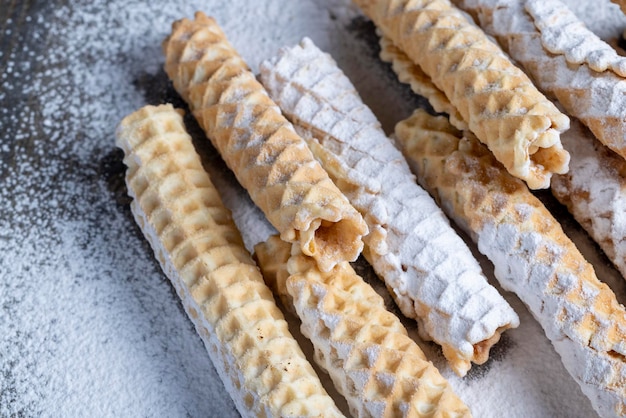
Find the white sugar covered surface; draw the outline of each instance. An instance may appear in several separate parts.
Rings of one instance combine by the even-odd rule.
[[[9,21],[0,22],[0,264],[0,416],[100,416],[235,417],[236,412],[200,340],[132,218],[122,183],[121,152],[114,147],[114,129],[124,116],[142,106],[170,100],[182,106],[163,73],[160,44],[175,20],[201,10],[216,18],[232,42],[255,71],[261,61],[275,54],[280,47],[297,43],[306,35],[335,58],[387,130],[421,104],[379,59],[374,27],[346,0],[184,1],[56,0],[42,6],[9,4]],[[475,366],[465,379],[457,378],[446,365],[440,350],[430,343],[420,343],[429,357],[441,370],[477,417],[594,417],[590,404],[565,369],[537,323],[514,295],[504,293],[522,320],[519,329],[506,331],[487,365]],[[232,209],[249,247],[273,231],[207,143],[202,141],[196,126],[189,126],[227,205]],[[624,303],[626,283],[576,223],[545,193],[541,193],[576,243]],[[597,13],[599,22],[609,15],[614,23],[619,9],[610,5],[589,9],[580,1],[579,13]],[[479,257],[489,279],[494,280],[490,264]],[[612,24],[612,36],[620,35],[619,23]],[[385,289],[373,280],[394,310]],[[608,31],[604,23],[593,30]],[[406,322],[415,336],[415,326]]]

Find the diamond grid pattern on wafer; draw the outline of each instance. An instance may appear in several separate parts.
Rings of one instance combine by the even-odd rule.
[[[412,117],[396,125],[396,133],[422,184],[438,199],[449,215],[469,232],[482,252],[494,263],[496,277],[504,287],[516,293],[540,323],[562,359],[563,364],[602,416],[623,416],[626,412],[626,312],[610,289],[596,277],[593,268],[584,258],[562,230],[559,224],[537,198],[531,194],[523,183],[509,175],[487,150],[470,134],[463,135],[449,124],[446,118],[431,116],[422,111],[416,111]]]
[[[326,393],[310,365],[288,330],[286,323],[251,256],[246,250],[229,212],[222,204],[217,191],[204,171],[189,137],[184,128],[181,114],[169,104],[157,107],[147,106],[130,115],[121,122],[117,132],[117,144],[125,151],[124,161],[128,167],[126,181],[133,201],[130,208],[165,272],[170,279],[203,340],[220,375],[242,416],[343,416]]]
[[[320,271],[311,259],[302,255],[295,246],[290,258],[277,266],[276,254],[289,255],[284,251],[276,251],[277,247],[288,245],[275,236],[255,247],[260,266],[270,280],[276,276],[276,269],[286,269],[282,276],[288,278],[274,287],[280,292],[287,292],[301,321],[303,334],[313,342],[316,360],[330,375],[339,392],[347,399],[352,415],[356,417],[470,417],[470,410],[453,392],[448,383],[431,363],[426,360],[420,348],[407,335],[398,318],[386,310],[382,298],[358,276],[347,262],[336,265],[332,271],[327,273]],[[268,272],[264,269],[268,262],[272,271]]]
[[[171,34],[163,44],[166,60],[165,68],[175,87],[188,102],[196,118],[239,181],[248,191],[252,199],[263,211],[285,240],[292,242],[299,241],[303,252],[315,258],[322,269],[329,270],[336,262],[356,259],[363,246],[361,238],[368,230],[360,215],[348,202],[314,158],[303,139],[298,136],[290,123],[286,120],[230,44],[214,20],[198,12],[193,21],[184,19],[174,23]]]
[[[626,159],[626,81],[611,71],[596,72],[587,65],[571,65],[564,56],[551,54],[542,45],[540,33],[536,27],[531,16],[525,11],[525,0],[453,0],[457,5],[473,15],[485,31],[494,36],[511,57],[521,64],[537,85],[546,93],[556,98],[568,114],[581,120],[601,142]]]
[[[322,52],[307,38],[298,45],[282,49],[279,55],[261,64],[261,79],[270,94],[289,117],[334,181],[365,218],[371,233],[363,239],[366,245],[365,256],[385,282],[404,314],[418,320],[421,335],[440,344],[453,369],[462,376],[471,368],[471,362],[482,363],[487,360],[490,347],[499,340],[501,331],[518,324],[517,316],[495,289],[488,284],[478,264],[465,244],[450,226],[443,213],[429,195],[417,184],[403,156],[386,136],[378,123],[363,123],[350,114],[364,115],[372,112],[362,102],[352,84],[329,55]]]
[[[547,188],[552,173],[566,173],[569,156],[560,143],[559,133],[569,128],[569,119],[538,91],[529,78],[506,57],[497,45],[490,41],[480,29],[468,21],[463,14],[446,0],[354,0],[384,33],[430,76],[434,84],[445,94],[480,140],[484,142],[510,173],[525,180],[531,188]]]

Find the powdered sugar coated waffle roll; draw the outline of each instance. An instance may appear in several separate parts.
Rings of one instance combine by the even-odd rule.
[[[343,417],[327,394],[294,338],[290,334],[286,323],[259,271],[245,248],[229,211],[223,206],[217,191],[204,170],[188,135],[185,131],[181,114],[169,104],[156,107],[147,106],[126,117],[117,129],[117,145],[125,151],[126,179],[129,194],[133,198],[131,208],[136,220],[153,249],[162,267],[174,286],[189,316],[203,340],[218,372],[242,416]]]
[[[361,216],[348,202],[314,158],[303,139],[298,136],[290,123],[281,115],[280,110],[270,98],[229,42],[215,20],[197,12],[193,21],[182,19],[173,24],[171,35],[165,40],[163,47],[166,57],[165,69],[177,90],[188,102],[192,111],[209,138],[255,202],[286,241],[299,242],[303,253],[315,258],[322,269],[327,270],[339,261],[356,259],[363,248],[361,237],[367,233],[367,227]]]
[[[255,250],[265,277],[270,280],[280,276],[284,279],[274,286],[281,293],[288,293],[288,297],[302,322],[301,328],[304,335],[312,341],[315,351],[315,361],[328,372],[336,388],[347,400],[352,415],[356,417],[470,417],[470,412],[466,405],[455,395],[448,383],[431,363],[425,359],[424,354],[414,341],[408,337],[405,329],[397,317],[386,310],[382,299],[352,268],[348,262],[338,264],[329,272],[322,272],[311,258],[303,255],[297,247],[292,247],[292,255],[287,259],[277,260],[276,254],[286,255],[286,251],[275,248],[288,245],[275,236],[256,246]],[[272,266],[269,272],[265,269],[266,261]]]
[[[542,34],[536,26],[533,18],[525,8],[527,0],[454,0],[457,5],[474,15],[483,29],[495,37],[512,58],[521,64],[541,89],[558,100],[569,114],[581,120],[601,142],[626,159],[626,79],[611,71],[596,72],[587,62],[578,63],[562,54],[553,54],[542,44]],[[571,36],[566,32],[563,36]],[[549,22],[544,23],[549,26]]]
[[[592,267],[563,232],[559,224],[537,198],[531,194],[523,183],[509,175],[487,150],[470,134],[463,135],[451,126],[445,118],[431,116],[418,110],[414,115],[396,126],[396,133],[421,182],[439,201],[448,214],[467,230],[478,245],[479,250],[494,263],[496,277],[503,287],[516,293],[542,326],[568,370],[601,417],[626,416],[626,312],[606,285],[598,280]]]
[[[626,279],[626,160],[611,151],[594,138],[592,134],[577,121],[574,121],[570,130],[562,136],[563,143],[571,155],[570,171],[566,174],[554,176],[551,183],[551,192],[563,203],[601,248]]]
[[[559,133],[569,128],[569,119],[538,91],[528,77],[508,59],[498,46],[446,0],[354,0],[392,42],[406,53],[431,78],[434,85],[442,91],[476,135],[494,154],[510,173],[526,181],[531,188],[548,188],[552,173],[566,173],[568,166],[569,156],[560,143]]]
[[[384,133],[375,118],[351,115],[367,115],[372,113],[363,103],[351,82],[338,67],[330,55],[323,53],[306,37],[299,45],[281,49],[277,56],[261,64],[261,79],[273,99],[278,103],[338,186],[364,218],[371,233],[365,237],[365,256],[385,283],[404,314],[418,321],[420,335],[441,345],[445,356],[457,374],[465,375],[473,362],[481,364],[487,361],[490,347],[499,340],[501,332],[520,323],[517,315],[494,287],[489,285],[479,265],[464,242],[451,227],[446,217],[427,192],[418,186],[403,156]]]

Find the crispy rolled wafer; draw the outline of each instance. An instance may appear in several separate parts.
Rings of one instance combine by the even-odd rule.
[[[596,140],[591,133],[578,122],[574,121],[570,130],[562,136],[564,146],[569,150],[571,157],[570,171],[566,174],[554,176],[551,183],[551,191],[558,200],[563,203],[601,248],[626,279],[626,161]]]
[[[291,334],[284,319],[252,258],[244,247],[238,230],[201,164],[188,135],[185,131],[181,114],[168,104],[156,107],[147,106],[128,116],[120,124],[117,131],[117,145],[125,151],[124,161],[128,167],[126,178],[129,193],[132,198],[131,208],[136,220],[153,249],[162,267],[174,286],[189,316],[203,340],[218,372],[242,416],[343,417],[323,388],[318,378]]]
[[[601,142],[626,159],[626,80],[612,71],[596,72],[585,61],[579,64],[568,61],[565,55],[555,55],[548,51],[542,43],[541,34],[530,14],[525,9],[526,0],[453,0],[457,5],[475,16],[483,29],[495,37],[510,56],[523,66],[537,85],[546,93],[556,98],[563,106],[567,113],[581,120]]]
[[[277,247],[289,245],[275,236],[266,243],[261,243],[254,248],[265,277],[271,279],[282,276],[281,281],[273,286],[281,293],[288,293],[288,297],[302,322],[302,333],[313,342],[316,362],[328,372],[338,391],[347,399],[353,417],[470,417],[470,412],[466,405],[455,395],[448,383],[431,363],[425,359],[424,354],[414,341],[407,336],[406,330],[396,316],[386,310],[382,298],[358,276],[348,262],[338,264],[329,272],[322,272],[311,258],[303,255],[297,246],[293,246],[291,258],[282,260],[282,265],[277,265],[276,254],[286,255],[286,251],[276,251]],[[265,270],[266,261],[272,266],[269,272]]]
[[[509,175],[487,150],[470,134],[463,135],[449,124],[445,117],[434,117],[417,110],[412,117],[396,125],[396,134],[418,175],[419,180],[440,202],[449,215],[465,228],[477,243],[479,250],[494,263],[496,277],[504,287],[516,293],[542,326],[561,358],[565,367],[580,386],[600,416],[626,416],[626,311],[609,288],[597,278],[591,265],[586,261],[549,212],[528,190],[523,183]]]
[[[558,135],[569,127],[569,119],[538,91],[528,77],[507,58],[497,45],[446,0],[353,0],[392,42],[401,49],[431,78],[434,85],[443,92],[472,130],[489,148],[510,173],[526,181],[531,188],[548,188],[551,174],[567,172],[569,156],[562,146]]]
[[[339,261],[356,259],[363,247],[361,237],[367,233],[367,227],[360,214],[351,206],[313,156],[302,138],[300,138],[227,40],[221,29],[214,20],[198,12],[193,21],[183,19],[174,23],[171,34],[163,44],[166,60],[165,68],[176,89],[188,102],[196,118],[239,181],[248,191],[251,197],[286,241],[299,242],[303,253],[315,258],[323,270],[328,270]]]
[[[261,79],[271,96],[281,107],[333,180],[363,216],[371,233],[365,237],[365,256],[385,283],[404,314],[418,321],[421,336],[440,344],[453,369],[460,375],[465,375],[473,362],[481,364],[487,360],[490,347],[497,342],[505,329],[517,326],[519,322],[516,314],[495,288],[489,285],[479,265],[464,242],[451,227],[446,217],[427,192],[418,186],[403,156],[384,133],[368,107],[364,105],[354,87],[329,55],[322,52],[306,37],[299,45],[281,50],[277,56],[261,64]],[[361,117],[369,113],[373,117]]]

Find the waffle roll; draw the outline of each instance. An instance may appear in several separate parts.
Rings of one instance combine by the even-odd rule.
[[[453,0],[456,4],[474,16],[484,30],[495,37],[512,58],[522,65],[540,89],[558,100],[568,114],[581,120],[593,133],[598,140],[618,154],[626,158],[626,79],[612,71],[594,71],[587,62],[576,63],[568,60],[567,55],[551,53],[542,43],[542,34],[533,18],[526,9],[526,0]]]
[[[277,281],[271,286],[277,290],[282,299],[291,303],[302,323],[301,330],[313,343],[316,361],[330,376],[336,388],[347,400],[351,413],[355,417],[471,417],[469,409],[454,393],[448,383],[425,357],[418,345],[411,339],[397,317],[385,309],[383,299],[357,275],[348,262],[338,264],[329,272],[322,272],[312,259],[302,254],[298,247],[291,245],[291,253],[275,248],[289,245],[275,236],[255,247],[255,253],[266,280]],[[287,259],[278,260],[277,255],[287,255]]]
[[[217,191],[204,170],[183,124],[182,113],[169,105],[147,106],[126,117],[116,130],[116,143],[125,153],[126,179],[133,215],[153,250],[162,268],[172,283],[188,315],[196,327],[221,378],[242,416],[343,417],[327,393],[295,340],[252,258],[245,248],[229,211],[223,205]]]
[[[317,48],[310,39],[305,38],[299,45],[281,49],[278,55],[261,63],[260,78],[270,95],[294,125],[333,180],[365,219],[371,232],[364,238],[365,246],[364,255],[384,282],[405,316],[418,320],[421,338],[435,341],[443,347],[444,354],[457,375],[465,375],[473,362],[481,364],[488,360],[489,348],[499,340],[501,332],[520,323],[517,315],[494,287],[489,285],[479,265],[464,242],[451,227],[444,214],[427,192],[418,185],[403,156],[384,133],[372,112],[363,102],[352,84],[329,55]]]
[[[591,401],[597,412],[603,417],[626,416],[626,311],[609,288],[597,278],[592,267],[563,232],[559,224],[537,198],[533,196],[522,182],[512,177],[470,133],[463,134],[450,125],[446,118],[430,116],[423,111],[416,111],[414,115],[396,125],[396,134],[421,183],[432,193],[450,216],[472,236],[479,248],[494,264],[496,277],[504,288],[516,293],[541,325],[561,357],[565,367]]]
[[[571,155],[570,171],[566,174],[554,176],[551,183],[551,192],[570,212],[596,242],[626,279],[626,161],[596,140],[590,132],[577,121],[573,121],[571,129],[562,136],[563,143]]]
[[[339,261],[356,259],[363,248],[362,238],[367,232],[367,227],[360,214],[351,206],[313,156],[303,140],[283,116],[278,108],[229,42],[215,20],[198,11],[194,20],[183,19],[173,23],[172,32],[162,45],[166,58],[165,69],[176,89],[188,103],[194,115],[229,167],[284,240],[299,243],[303,253],[316,259],[322,269],[327,271]]]
[[[532,189],[547,188],[553,173],[565,173],[568,168],[569,156],[560,143],[560,133],[569,128],[569,119],[538,91],[528,77],[508,59],[499,47],[447,0],[353,0],[385,35],[427,74],[438,89],[442,91],[479,139],[488,147],[511,174],[524,180]]]

